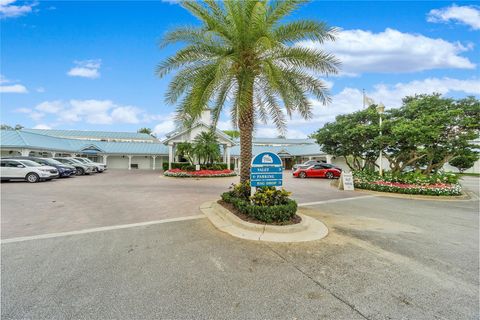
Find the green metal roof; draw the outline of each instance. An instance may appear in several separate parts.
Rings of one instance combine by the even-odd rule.
[[[73,137],[83,138],[108,139],[124,139],[147,140],[157,140],[157,139],[148,134],[143,133],[129,132],[119,132],[97,131],[70,130],[43,129],[23,129],[20,131],[40,134],[57,137],[62,137],[66,138]]]
[[[164,154],[168,154],[168,147],[160,143],[152,142],[112,142],[62,138],[36,133],[29,132],[25,130],[1,130],[0,137],[0,144],[1,148],[28,148],[46,150],[65,152],[72,152],[81,153],[83,149],[94,147],[109,154],[143,154],[147,155]]]

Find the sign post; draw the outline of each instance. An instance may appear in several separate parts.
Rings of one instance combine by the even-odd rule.
[[[252,159],[250,175],[250,183],[252,190],[252,196],[253,194],[253,188],[257,187],[270,186],[282,186],[283,176],[283,171],[282,162],[280,158],[277,154],[270,152],[264,152],[257,155]]]
[[[351,172],[347,173],[346,172],[342,172],[339,181],[338,189],[343,190],[354,190],[354,186],[353,175]]]

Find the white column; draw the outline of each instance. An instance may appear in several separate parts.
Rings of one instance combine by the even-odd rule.
[[[55,157],[56,157],[56,152],[52,152],[51,155],[52,153],[52,158]]]
[[[226,146],[226,155],[227,169],[230,170],[230,165],[231,167],[230,162],[231,162],[230,149],[231,147],[230,146]]]
[[[171,164],[173,161],[173,144],[169,145],[171,144],[168,145],[169,151],[169,165],[168,167],[170,171],[171,168]]]
[[[159,165],[160,169],[164,170],[163,169],[163,156],[159,156],[160,161]]]
[[[128,170],[131,170],[131,162],[132,156],[130,155],[128,155],[128,160],[129,158],[128,165]]]
[[[326,162],[327,164],[331,164],[332,163],[332,159],[334,157],[330,155],[326,155]]]
[[[152,170],[153,170],[157,169],[155,168],[156,164],[156,157],[158,156],[152,156],[153,160],[153,166]]]
[[[225,164],[227,160],[227,156],[226,151],[228,147],[226,146],[228,145],[223,145],[223,161]]]
[[[21,151],[21,155],[24,156],[29,156],[30,150],[28,149],[22,149]]]
[[[308,160],[312,160],[312,156],[310,156],[309,155]]]
[[[103,164],[105,164],[106,166],[107,162],[108,155],[103,155]]]

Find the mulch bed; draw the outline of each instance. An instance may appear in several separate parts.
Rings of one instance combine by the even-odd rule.
[[[301,222],[301,217],[297,215],[294,215],[290,220],[281,222],[276,222],[268,223],[258,220],[247,215],[241,212],[230,203],[228,203],[222,200],[219,200],[216,202],[234,214],[241,219],[247,222],[252,223],[264,225],[264,224],[273,225],[290,225],[297,224]]]

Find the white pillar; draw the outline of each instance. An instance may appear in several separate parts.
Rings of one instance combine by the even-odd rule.
[[[21,155],[24,156],[29,156],[30,150],[28,149],[22,149],[21,151]]]
[[[158,156],[152,156],[153,160],[153,166],[152,170],[155,170],[156,162],[156,157]]]
[[[173,144],[169,145],[171,144],[168,145],[169,151],[169,165],[168,167],[170,171],[171,169],[171,165],[172,167],[171,163],[173,162]]]
[[[106,166],[107,162],[108,155],[103,155],[103,164],[105,164]]]
[[[160,161],[159,165],[160,169],[164,170],[163,169],[163,156],[159,156]]]
[[[230,162],[231,162],[230,149],[231,147],[230,146],[226,146],[226,155],[227,169],[230,170],[230,165],[231,167]]]
[[[312,156],[310,156],[309,155],[308,160],[312,160]]]
[[[131,170],[131,162],[132,156],[130,155],[128,155],[128,160],[129,158],[128,165],[128,170]]]
[[[330,155],[326,155],[326,162],[327,164],[331,164],[332,163],[332,159],[334,157]]]
[[[52,158],[55,157],[56,157],[56,152],[52,152],[51,155],[52,153]]]
[[[227,145],[223,145],[223,162],[226,163],[227,159],[227,153],[226,155]]]

